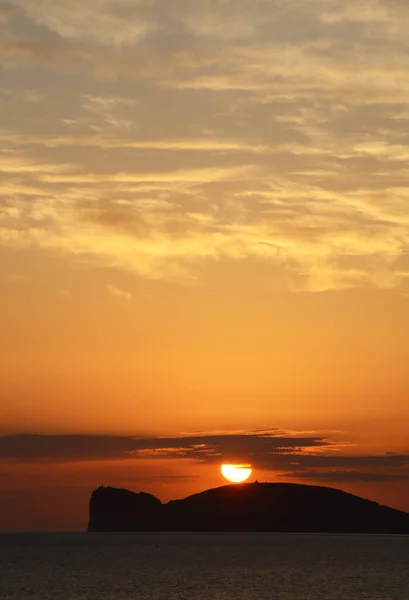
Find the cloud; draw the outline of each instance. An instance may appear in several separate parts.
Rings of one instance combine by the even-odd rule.
[[[120,298],[124,300],[129,301],[132,299],[132,293],[123,291],[112,285],[108,284],[107,288],[111,296],[118,298]]]
[[[135,100],[127,98],[116,96],[103,96],[85,95],[85,101],[82,107],[87,111],[100,113],[98,112],[106,113],[106,111],[125,106],[129,106],[131,107],[136,104]]]
[[[269,264],[272,278],[293,291],[339,290],[362,287],[404,291],[408,285],[409,203],[407,188],[408,136],[405,127],[409,74],[407,66],[409,5],[401,0],[347,3],[336,0],[315,0],[311,2],[188,0],[162,1],[93,0],[88,3],[53,1],[14,0],[7,11],[7,33],[0,47],[7,93],[1,96],[0,137],[6,153],[0,171],[0,241],[8,247],[35,246],[48,253],[82,255],[89,263],[124,269],[146,278],[197,281],[204,262],[251,260]],[[24,101],[26,70],[38,73],[30,87],[31,102]]]
[[[6,3],[1,6],[0,7],[0,25],[8,25],[13,19],[15,15],[15,11],[14,7],[10,4]]]
[[[153,437],[94,435],[45,435],[21,434],[0,436],[0,459],[23,462],[40,461],[65,462],[113,460],[120,461],[170,459],[195,461],[199,464],[219,464],[224,461],[233,461],[251,463],[256,471],[269,472],[288,479],[337,482],[396,481],[409,479],[409,454],[352,455],[348,453],[349,445],[342,441],[339,434],[330,436],[331,431],[321,435],[317,432],[300,432],[270,429],[261,431],[192,434],[178,437]]]
[[[35,460],[60,460],[67,461],[112,458],[122,459],[131,458],[181,458],[212,462],[224,459],[237,459],[269,453],[278,454],[303,448],[320,448],[331,446],[331,442],[317,436],[303,437],[289,436],[273,430],[259,433],[207,434],[187,435],[179,437],[133,437],[90,435],[51,435],[21,434],[0,436],[0,458],[28,461]]]
[[[364,285],[391,288],[399,286],[406,273],[401,267],[408,243],[407,216],[401,214],[399,194],[385,192],[391,201],[386,205],[378,205],[364,195],[327,193],[332,205],[325,204],[325,196],[318,186],[300,184],[291,188],[271,186],[252,190],[251,175],[236,169],[219,169],[214,170],[104,175],[73,175],[69,172],[33,174],[33,184],[22,190],[21,184],[8,184],[3,188],[6,200],[0,208],[4,242],[23,245],[34,244],[40,248],[87,254],[104,263],[131,270],[150,278],[168,278],[184,266],[186,279],[194,270],[195,263],[211,259],[238,259],[251,258],[270,262],[273,267],[293,275],[291,284],[294,289],[339,289]],[[222,194],[227,185],[231,188],[230,201],[219,205],[210,203],[210,196],[217,190]],[[70,185],[58,193],[41,189],[42,200],[37,193],[41,180],[52,186]],[[113,183],[124,200],[111,202],[103,199]],[[78,201],[75,197],[96,195],[98,201]],[[236,173],[242,181],[240,191],[234,190]],[[24,196],[34,197],[32,204],[25,201]],[[35,170],[34,166],[23,166],[19,169]]]
[[[400,454],[392,455],[388,454],[374,455],[358,455],[338,454],[328,455],[321,453],[317,454],[302,454],[287,460],[287,457],[280,457],[276,458],[268,456],[261,456],[259,463],[261,467],[267,469],[275,468],[292,470],[296,472],[298,467],[302,468],[305,472],[312,468],[318,468],[326,470],[327,473],[329,469],[342,469],[350,471],[354,469],[361,470],[367,470],[372,469],[380,471],[387,469],[397,469],[408,466],[409,458],[408,454]]]
[[[100,43],[122,45],[133,44],[143,38],[152,27],[149,20],[140,16],[133,11],[127,11],[128,2],[119,0],[115,2],[108,0],[89,0],[86,5],[80,0],[72,0],[69,7],[61,0],[45,0],[40,3],[29,0],[15,0],[15,2],[35,24],[46,28],[64,39],[91,39]],[[142,0],[134,0],[133,4],[136,10],[139,5],[142,9],[147,3]],[[115,14],[115,8],[119,9],[123,8],[127,12],[125,17]]]
[[[0,139],[4,142],[19,146],[44,146],[49,148],[70,147],[86,147],[108,149],[126,149],[157,150],[181,152],[207,152],[234,153],[234,152],[263,154],[275,154],[279,150],[262,144],[258,145],[238,139],[206,137],[194,138],[190,137],[184,138],[165,138],[145,139],[137,138],[94,135],[86,137],[78,136],[45,137],[0,133]]]
[[[299,479],[313,481],[323,481],[329,483],[364,483],[368,482],[375,483],[377,482],[384,483],[409,480],[409,471],[404,472],[386,473],[355,471],[342,470],[334,471],[307,471],[295,471],[285,474],[286,477],[290,477],[295,479]]]
[[[244,164],[242,167],[214,167],[198,169],[181,169],[166,171],[126,172],[104,173],[67,174],[61,173],[55,174],[51,173],[39,174],[38,179],[45,183],[61,183],[84,184],[107,183],[143,183],[147,182],[180,183],[211,183],[216,181],[232,179],[238,181],[247,178],[253,166]]]
[[[11,155],[9,156],[3,156],[1,160],[0,172],[3,174],[29,174],[62,173],[71,170],[72,166],[67,164],[42,162],[35,158],[31,157],[17,155],[15,156]]]
[[[0,458],[24,461],[48,460],[53,461],[101,460],[105,458],[118,459],[123,458],[135,447],[132,438],[127,438],[112,436],[63,435],[46,435],[16,434],[18,435],[0,436]]]
[[[140,460],[187,460],[202,464],[220,464],[224,461],[250,463],[256,471],[291,480],[325,481],[330,483],[379,482],[403,481],[409,479],[409,454],[393,452],[375,455],[351,454],[351,445],[344,440],[345,436],[338,432],[304,432],[293,430],[265,429],[265,430],[184,434],[176,437],[92,435],[52,435],[20,434],[0,436],[0,459],[8,461],[29,462],[73,462],[113,460],[117,461]]]
[[[57,34],[69,43],[60,43],[56,49],[59,55],[68,54],[74,59],[73,41],[81,39],[82,51],[78,69],[84,68],[84,59],[95,73],[116,78],[125,74],[132,77],[146,77],[158,83],[179,88],[196,88],[216,90],[243,90],[254,91],[269,90],[276,95],[289,96],[308,94],[312,96],[352,97],[359,102],[378,102],[383,97],[399,97],[404,102],[407,84],[406,62],[404,48],[409,12],[405,4],[378,2],[373,10],[365,9],[361,3],[345,8],[345,3],[316,0],[307,4],[301,1],[290,4],[279,2],[196,2],[194,6],[184,0],[173,2],[171,7],[159,2],[109,2],[105,0],[94,0],[86,5],[76,1],[69,11],[61,0],[39,4],[28,0],[15,0],[33,23]],[[39,52],[43,61],[46,53],[32,43],[26,46],[32,58]],[[115,45],[116,52],[105,52],[108,45]],[[132,46],[137,43],[139,52],[132,52]],[[4,48],[13,51],[8,41]],[[50,68],[56,61],[46,61]]]

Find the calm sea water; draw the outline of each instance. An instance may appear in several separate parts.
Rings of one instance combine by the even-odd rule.
[[[10,534],[0,535],[0,600],[312,600],[409,600],[409,537],[253,534]]]

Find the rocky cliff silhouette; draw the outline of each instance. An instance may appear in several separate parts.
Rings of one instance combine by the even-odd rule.
[[[399,511],[333,488],[283,483],[257,483],[229,485],[213,489],[165,504],[152,495],[142,492],[138,494],[127,490],[101,486],[91,494],[88,532],[188,531],[193,532],[207,531],[230,532],[306,532],[329,533],[368,533],[409,534],[409,513]]]

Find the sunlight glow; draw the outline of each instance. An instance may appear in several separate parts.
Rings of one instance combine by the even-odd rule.
[[[221,472],[224,477],[229,481],[233,483],[240,483],[246,481],[250,476],[252,472],[251,465],[236,464],[222,464],[221,467]]]

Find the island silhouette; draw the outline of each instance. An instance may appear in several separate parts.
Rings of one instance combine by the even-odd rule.
[[[334,488],[290,483],[253,483],[227,485],[212,489],[164,504],[157,497],[144,492],[136,493],[128,490],[102,486],[93,492],[90,501],[89,532],[269,532],[409,534],[409,514]]]

